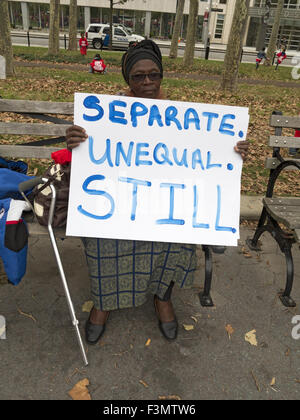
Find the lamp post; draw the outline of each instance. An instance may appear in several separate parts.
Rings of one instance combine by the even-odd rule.
[[[212,12],[223,12],[223,8],[219,8],[216,6],[218,6],[216,2],[215,1],[212,5],[212,0],[209,0],[209,5],[204,14],[204,15],[203,36],[202,36],[204,44],[205,58],[206,59],[208,59],[210,47],[210,36],[209,32],[210,20]]]
[[[206,9],[204,13],[204,17],[203,32],[203,37],[202,35],[204,45],[205,55],[206,55],[207,47],[209,52],[209,46],[210,42],[209,37],[209,29],[210,19],[212,4],[212,0],[209,0],[209,5]]]

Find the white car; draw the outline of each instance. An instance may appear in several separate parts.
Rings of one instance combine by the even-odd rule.
[[[113,30],[112,47],[115,49],[123,49],[127,50],[129,43],[134,42],[138,42],[144,40],[145,38],[139,35],[134,34],[130,34],[123,28],[119,26],[114,24],[113,26]],[[107,24],[102,24],[90,24],[86,30],[86,37],[90,46],[91,45],[96,49],[100,49],[103,41],[107,33],[108,35],[111,27]]]

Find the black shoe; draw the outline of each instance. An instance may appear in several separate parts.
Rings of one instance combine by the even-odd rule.
[[[160,299],[156,296],[154,296],[154,304],[156,312],[158,317],[159,323],[159,328],[163,335],[167,340],[174,340],[177,338],[178,328],[178,323],[176,318],[176,316],[174,320],[167,322],[163,322],[160,320],[159,311],[157,307],[156,300],[156,299]]]
[[[100,339],[104,333],[105,331],[106,322],[109,314],[109,311],[108,313],[105,322],[103,325],[99,325],[91,323],[90,318],[86,321],[85,328],[85,338],[87,343],[92,345],[97,344],[97,343]]]

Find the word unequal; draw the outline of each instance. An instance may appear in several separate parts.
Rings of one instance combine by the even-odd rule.
[[[93,188],[90,188],[90,184],[95,181],[101,181],[105,180],[105,175],[97,174],[88,177],[84,182],[82,186],[83,191],[89,195],[96,196],[103,196],[108,200],[110,207],[106,214],[102,214],[102,215],[89,212],[80,205],[76,208],[80,213],[89,218],[96,220],[105,220],[111,218],[115,212],[115,200],[112,195],[105,191]],[[175,201],[175,189],[186,189],[186,184],[170,183],[160,183],[160,188],[167,189],[169,190],[169,208],[168,217],[155,220],[156,225],[177,225],[181,226],[186,224],[185,219],[179,219],[174,217]],[[119,182],[127,183],[132,185],[132,199],[130,219],[131,221],[135,221],[137,216],[138,198],[138,188],[143,187],[151,188],[153,184],[149,181],[125,177],[118,177]],[[193,192],[192,219],[192,227],[198,229],[212,229],[208,223],[201,223],[197,220],[198,218],[199,198],[197,186],[193,185]],[[221,204],[221,189],[220,185],[216,185],[216,209],[215,224],[213,228],[217,231],[230,232],[235,233],[236,229],[233,227],[220,226]]]
[[[132,141],[125,147],[121,141],[117,142],[114,148],[110,139],[107,139],[105,145],[105,150],[101,156],[95,156],[94,147],[94,140],[92,136],[89,136],[89,157],[92,163],[99,165],[106,163],[111,167],[119,167],[123,162],[127,167],[144,165],[146,166],[150,166],[154,164],[161,165],[167,165],[171,166],[175,165],[195,169],[199,166],[203,171],[213,168],[222,168],[222,163],[211,163],[211,153],[209,150],[206,155],[206,161],[202,156],[201,150],[197,148],[196,150],[191,151],[186,148],[180,151],[175,147],[169,148],[165,143],[159,142],[155,145],[152,152],[149,150],[150,144],[146,142],[134,142]],[[227,169],[232,170],[233,166],[227,165]]]
[[[217,127],[220,134],[232,136],[238,135],[241,138],[245,136],[242,130],[235,134],[233,122],[236,118],[235,114],[228,113],[223,115],[216,112],[203,112],[199,113],[195,107],[189,107],[181,114],[176,106],[172,105],[168,106],[165,110],[160,109],[158,105],[154,105],[148,106],[144,103],[137,101],[133,102],[128,110],[128,103],[124,100],[112,100],[108,106],[108,118],[111,123],[118,124],[126,126],[131,125],[131,127],[136,128],[140,125],[163,127],[168,127],[173,126],[179,131],[193,128],[197,131],[204,130],[208,132]],[[102,119],[105,115],[105,110],[100,104],[100,100],[97,96],[89,95],[84,99],[83,104],[86,109],[91,110],[93,115],[86,113],[83,114],[83,119],[88,122],[96,122]]]

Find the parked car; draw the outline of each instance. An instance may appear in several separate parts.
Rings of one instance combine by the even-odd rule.
[[[139,35],[133,34],[130,35],[123,27],[114,24],[112,29],[113,29],[112,47],[115,49],[122,49],[127,50],[129,43],[134,42],[138,42],[146,38]],[[92,23],[94,24],[90,24],[86,30],[86,37],[88,41],[89,45],[92,45],[96,49],[100,49],[103,41],[105,37],[110,31],[110,26],[107,24],[98,24]]]

